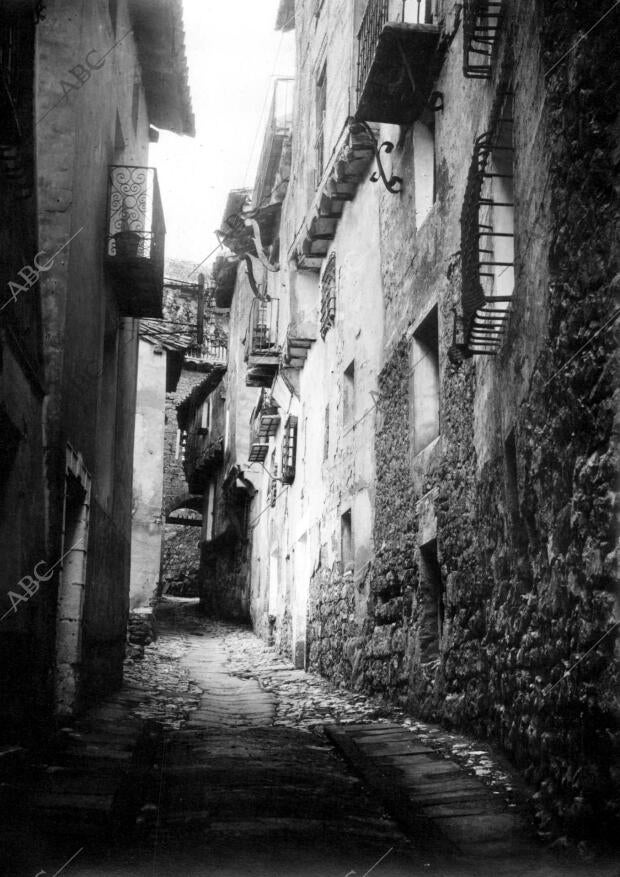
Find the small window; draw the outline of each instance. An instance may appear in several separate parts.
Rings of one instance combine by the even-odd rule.
[[[116,35],[117,29],[117,0],[108,0],[108,8],[110,21],[112,29],[114,35]]]
[[[209,432],[211,425],[212,403],[212,398],[210,397],[202,403],[200,414],[200,427],[203,434],[205,434]]]
[[[354,560],[353,538],[352,531],[352,521],[351,510],[349,509],[341,515],[341,560],[344,573],[353,566]]]
[[[211,481],[209,484],[207,494],[207,502],[205,526],[205,541],[210,541],[213,539],[215,518],[215,482]]]
[[[137,78],[134,81],[132,95],[132,121],[135,134],[137,132],[139,118],[140,98],[140,84]]]
[[[416,455],[430,444],[439,434],[439,364],[437,307],[435,306],[414,334],[411,351],[411,380],[413,439],[413,450]]]
[[[230,443],[230,438],[229,434],[230,428],[230,412],[228,408],[226,408],[225,415],[224,441],[224,454],[227,454],[229,449]]]
[[[114,145],[115,155],[118,160],[120,164],[122,154],[125,148],[125,139],[121,122],[118,110],[116,111],[115,132],[115,138]]]
[[[433,23],[433,0],[402,0],[402,19],[404,23],[419,24],[428,24]]]
[[[521,514],[519,496],[517,451],[514,430],[509,433],[504,444],[505,484],[506,507],[508,519],[507,523],[512,543],[518,549],[526,550],[527,534],[525,523]]]
[[[416,228],[420,228],[432,208],[436,196],[435,181],[435,148],[434,121],[432,118],[427,124],[421,121],[414,122],[413,135],[414,187]]]
[[[294,416],[289,416],[286,422],[282,442],[282,480],[284,484],[292,484],[295,478],[297,435],[297,425],[298,419]]]
[[[346,426],[354,420],[355,414],[355,364],[353,360],[344,372],[343,389],[343,421]]]
[[[437,555],[437,543],[435,539],[420,547],[419,592],[419,603],[421,610],[419,634],[421,661],[431,660],[437,657],[440,649],[443,636],[445,612],[445,591]]]

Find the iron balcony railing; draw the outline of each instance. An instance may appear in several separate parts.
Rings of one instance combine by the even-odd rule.
[[[415,121],[426,106],[435,71],[438,67],[439,27],[434,23],[430,3],[426,0],[369,0],[358,33],[357,104],[355,116],[358,121],[386,122],[407,125]]]
[[[369,0],[358,34],[358,64],[357,87],[358,99],[362,92],[370,70],[381,31],[389,18],[390,4],[389,0]]]
[[[157,265],[161,264],[163,271],[165,232],[165,226],[156,169],[147,167],[113,165],[109,169],[107,249],[107,256],[122,259],[146,259]]]
[[[481,354],[493,355],[498,352],[507,327],[514,285],[514,201],[513,190],[512,93],[510,85],[505,84],[498,91],[489,131],[476,138],[461,216],[462,303],[466,350],[468,355]]]
[[[185,359],[195,363],[219,365],[226,365],[227,361],[227,344],[225,340],[220,338],[207,338],[200,344],[194,344],[187,349],[185,355]]]
[[[252,303],[250,315],[246,352],[248,357],[267,358],[277,357],[279,353],[278,338],[279,299],[261,299],[255,298]]]
[[[491,78],[493,53],[499,27],[502,10],[502,0],[464,0],[463,9],[463,72],[466,77],[473,78]]]

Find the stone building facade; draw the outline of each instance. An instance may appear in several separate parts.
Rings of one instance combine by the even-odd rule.
[[[84,6],[71,0],[47,2],[32,38],[33,63],[20,66],[32,78],[28,84],[30,127],[19,126],[25,137],[21,154],[33,153],[35,222],[24,242],[23,273],[15,279],[34,314],[27,347],[39,351],[36,368],[29,367],[28,383],[35,388],[43,426],[24,430],[27,421],[20,412],[30,395],[24,388],[23,400],[8,400],[23,436],[12,464],[5,500],[18,507],[15,488],[30,481],[28,507],[33,514],[28,532],[18,525],[4,557],[2,595],[12,611],[1,621],[0,640],[21,643],[11,662],[15,680],[21,679],[22,720],[33,734],[48,727],[50,714],[71,715],[90,699],[120,684],[128,610],[134,425],[139,316],[160,316],[163,273],[163,220],[154,170],[147,167],[149,143],[156,125],[182,134],[193,134],[179,3],[142,4],[133,0]],[[128,198],[127,179],[146,194],[146,211]],[[2,44],[3,74],[15,55]],[[8,4],[8,15],[28,4]],[[162,63],[168,76],[162,88]],[[36,710],[29,698],[36,691]]]
[[[413,713],[499,742],[533,785],[541,834],[607,832],[614,814],[613,758],[618,739],[614,648],[617,625],[615,538],[612,516],[617,463],[613,438],[617,251],[612,232],[615,210],[613,187],[618,145],[613,126],[613,29],[594,27],[607,10],[602,2],[577,9],[560,2],[463,3],[297,2],[282,0],[277,26],[295,31],[297,64],[288,183],[283,201],[256,199],[239,211],[223,240],[242,259],[235,296],[251,266],[245,371],[228,372],[227,397],[243,382],[262,388],[249,433],[248,475],[257,491],[250,511],[251,561],[247,585],[253,626],[294,658],[337,682],[384,695]],[[230,363],[241,330],[232,310]],[[266,150],[279,148],[268,125]]]

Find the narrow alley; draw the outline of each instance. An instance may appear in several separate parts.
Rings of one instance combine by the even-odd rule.
[[[489,751],[464,738],[406,718],[401,712],[363,695],[336,689],[317,675],[297,670],[245,627],[213,621],[199,614],[197,600],[165,599],[158,609],[158,635],[141,656],[127,661],[123,690],[91,710],[71,728],[61,729],[38,763],[24,763],[3,790],[13,789],[11,816],[2,828],[5,875],[58,874],[66,863],[76,877],[198,875],[276,877],[343,877],[374,872],[385,877],[474,874],[611,877],[617,870],[600,860],[580,867],[544,852],[528,825],[525,798],[514,779]],[[405,803],[408,770],[413,764],[417,780]],[[389,813],[396,802],[399,825]],[[362,758],[346,758],[356,746]]]
[[[235,5],[188,0],[0,0],[0,877],[154,877],[208,875],[227,877],[620,877],[613,855],[620,838],[618,443],[618,160],[619,0],[238,0]]]

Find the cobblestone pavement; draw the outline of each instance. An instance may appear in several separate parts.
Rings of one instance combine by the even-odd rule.
[[[158,640],[146,647],[143,660],[128,660],[123,688],[69,729],[62,730],[57,741],[13,790],[15,807],[8,849],[18,852],[19,865],[0,868],[8,876],[64,873],[68,877],[162,877],[174,875],[281,877],[413,877],[424,874],[466,877],[490,873],[487,869],[466,867],[435,842],[421,836],[406,837],[378,799],[357,777],[325,735],[322,727],[336,723],[405,728],[413,740],[457,763],[486,784],[504,808],[523,810],[525,791],[488,747],[413,720],[378,700],[334,687],[319,677],[296,669],[247,629],[203,618],[192,600],[169,599],[158,608]],[[560,869],[512,870],[512,874],[560,875],[578,873],[568,864]],[[613,873],[593,867],[579,870],[580,877]]]
[[[226,651],[228,673],[240,679],[256,679],[264,690],[274,695],[275,707],[273,725],[306,730],[323,738],[323,725],[335,722],[339,723],[371,721],[398,723],[407,728],[423,742],[448,755],[506,799],[509,806],[516,807],[522,805],[527,792],[521,780],[489,746],[457,734],[448,732],[436,725],[416,721],[397,708],[381,700],[335,686],[316,674],[294,669],[292,663],[254,635],[250,629],[211,620],[192,614],[192,603],[179,601],[168,605],[160,615],[160,639],[147,649],[147,661],[151,654],[157,663],[162,652],[180,655],[187,646],[187,630],[206,637],[217,637]],[[184,712],[181,704],[181,712],[171,726],[180,728]],[[191,708],[192,700],[188,699],[185,704]],[[158,673],[154,664],[150,672]]]

